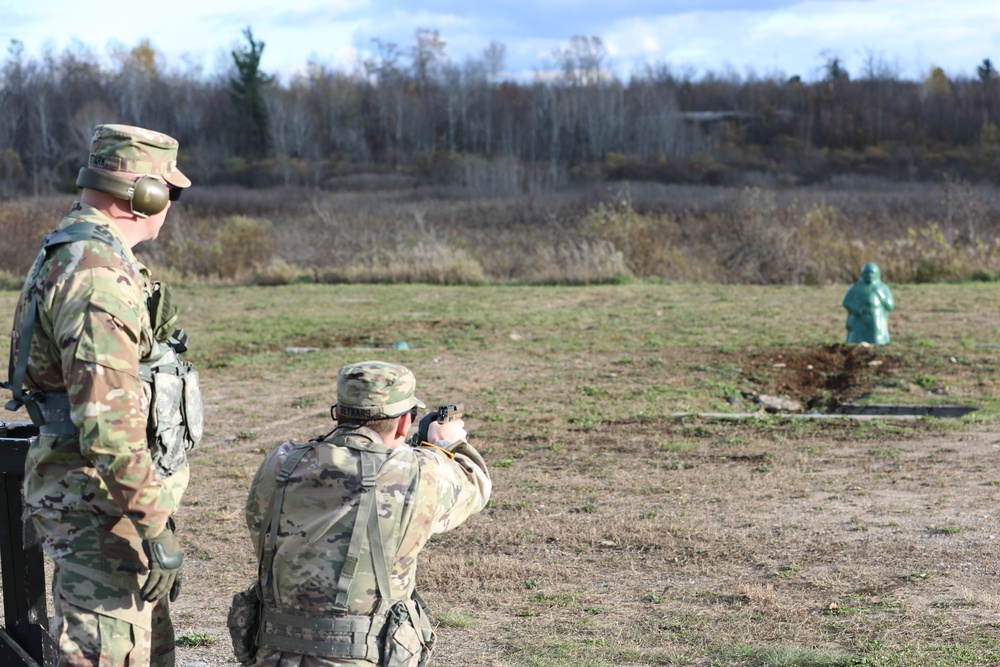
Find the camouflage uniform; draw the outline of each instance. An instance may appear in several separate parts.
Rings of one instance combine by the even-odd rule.
[[[18,350],[21,325],[32,291],[36,291],[37,307],[25,381],[30,388],[69,395],[69,418],[80,432],[73,435],[42,435],[28,452],[24,486],[25,512],[39,532],[46,553],[54,562],[54,615],[51,632],[59,647],[60,665],[174,665],[174,638],[166,599],[145,603],[138,594],[148,571],[141,541],[160,534],[178,507],[190,475],[186,464],[169,478],[161,478],[154,469],[147,443],[148,387],[139,376],[139,364],[155,344],[146,302],[151,290],[148,272],[136,259],[117,224],[92,206],[77,202],[56,229],[61,230],[79,221],[102,225],[121,243],[122,257],[103,241],[89,240],[54,246],[32,284],[26,281],[15,316],[11,349]],[[124,126],[99,126],[95,132],[90,161],[129,172],[159,174],[183,188],[191,183],[175,168],[177,142],[166,135]]]
[[[274,611],[335,619],[336,588],[349,547],[362,494],[359,459],[363,450],[376,453],[382,463],[376,472],[374,508],[387,543],[386,552],[396,551],[388,570],[393,599],[408,598],[414,589],[418,555],[431,536],[454,528],[485,506],[493,486],[481,456],[465,441],[416,448],[405,445],[390,450],[372,429],[340,424],[329,439],[315,442],[296,466],[285,487],[271,574]],[[343,368],[338,376],[338,403],[342,418],[348,410],[364,411],[373,404],[384,416],[404,413],[415,405],[424,405],[413,397],[413,376],[406,368],[378,362],[364,362]],[[251,538],[260,551],[265,546],[268,509],[276,487],[276,478],[289,454],[299,445],[286,442],[268,455],[253,479],[246,507],[246,519]],[[374,661],[361,658],[324,657],[268,648],[266,634],[253,664],[257,667],[371,666]],[[380,604],[372,559],[366,546],[362,551],[347,603],[347,615],[371,616]],[[362,369],[362,382],[345,380],[352,370]],[[309,629],[284,628],[286,632],[309,638]],[[264,633],[277,631],[265,622]]]

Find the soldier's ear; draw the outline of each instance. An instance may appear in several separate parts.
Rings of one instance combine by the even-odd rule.
[[[397,423],[395,434],[395,438],[402,438],[405,440],[408,435],[410,425],[412,421],[410,413],[406,413],[400,417]]]

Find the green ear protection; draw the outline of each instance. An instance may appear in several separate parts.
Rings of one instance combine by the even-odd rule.
[[[150,176],[143,176],[133,181],[83,166],[79,172],[76,184],[78,188],[88,188],[106,193],[129,202],[133,214],[143,218],[160,213],[167,207],[169,201],[175,200],[174,191],[179,195],[180,190],[170,188],[157,178]]]

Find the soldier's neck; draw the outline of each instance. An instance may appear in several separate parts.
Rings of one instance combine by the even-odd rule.
[[[140,242],[146,239],[147,234],[143,224],[144,220],[133,214],[127,202],[105,193],[84,188],[81,193],[80,201],[93,207],[101,213],[115,222],[124,237],[128,247],[133,248]]]

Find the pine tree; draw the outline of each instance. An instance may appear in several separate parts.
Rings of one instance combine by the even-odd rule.
[[[273,78],[260,70],[260,61],[265,45],[264,41],[256,41],[252,34],[251,27],[242,32],[249,44],[245,47],[231,52],[237,75],[230,77],[230,94],[237,111],[242,130],[241,134],[247,143],[239,153],[259,157],[264,155],[266,147],[268,122],[264,98],[267,88],[273,83]]]

